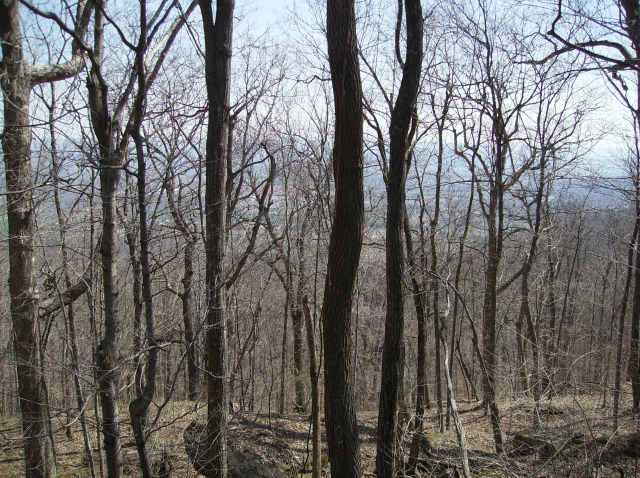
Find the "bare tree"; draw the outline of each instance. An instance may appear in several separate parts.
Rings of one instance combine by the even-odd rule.
[[[363,170],[363,148],[362,84],[360,77],[354,0],[327,0],[327,41],[335,108],[335,136],[333,154],[335,189],[335,209],[332,227],[322,312],[325,367],[325,424],[330,455],[332,476],[353,478],[361,476],[361,461],[355,409],[354,377],[352,367],[351,319],[352,298],[362,244],[364,219]]]
[[[230,81],[232,46],[234,0],[217,0],[216,15],[214,20],[211,0],[204,0],[199,3],[202,14],[205,40],[205,71],[209,114],[205,173],[206,177],[205,207],[206,225],[206,239],[207,339],[206,361],[208,401],[207,444],[207,478],[227,477],[227,426],[228,388],[227,335],[225,313],[224,256],[226,221],[226,185],[228,137],[230,114]]]
[[[403,76],[391,117],[390,130],[390,153],[389,160],[386,247],[387,308],[383,354],[379,412],[376,466],[378,476],[391,478],[396,476],[396,432],[398,416],[398,405],[401,371],[404,366],[402,355],[404,328],[404,304],[403,283],[405,261],[402,237],[404,224],[405,202],[405,187],[413,136],[415,132],[417,118],[414,117],[422,69],[423,44],[423,21],[420,0],[405,0],[404,5],[407,22],[407,36],[406,63],[398,56],[398,60],[403,67]],[[396,38],[400,37],[401,21],[396,28]],[[403,8],[402,2],[398,2],[399,19]]]
[[[56,476],[56,467],[47,436],[49,432],[45,423],[45,404],[38,362],[38,349],[36,328],[37,296],[34,272],[34,248],[33,185],[31,177],[31,133],[29,112],[30,94],[33,87],[42,83],[53,82],[73,76],[83,67],[82,51],[77,41],[73,43],[72,57],[69,61],[56,65],[27,65],[22,45],[23,41],[19,8],[20,4],[17,0],[3,0],[0,4],[0,32],[2,43],[3,60],[0,69],[0,74],[4,100],[4,128],[2,139],[6,177],[10,267],[9,272],[9,284],[11,299],[11,313],[17,362],[18,387],[24,436],[25,474],[28,478]],[[93,7],[81,0],[77,6],[75,35],[80,39],[84,38]]]

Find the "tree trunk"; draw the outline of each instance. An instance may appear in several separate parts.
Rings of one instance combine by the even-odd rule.
[[[200,6],[202,14],[205,42],[205,68],[209,116],[206,152],[206,189],[205,198],[206,232],[207,343],[206,354],[206,368],[208,375],[208,384],[207,461],[206,478],[227,478],[227,423],[229,382],[228,377],[226,321],[225,316],[224,253],[225,233],[226,163],[227,159],[230,100],[230,86],[234,0],[217,0],[215,23],[213,17],[212,0],[200,0]]]
[[[319,374],[315,343],[315,334],[314,325],[308,303],[308,297],[304,294],[302,301],[307,333],[307,339],[309,351],[311,391],[312,399],[312,412],[311,416],[312,422],[312,478],[320,478],[321,474],[321,427],[320,414],[319,379]]]
[[[285,395],[286,391],[285,387],[286,381],[286,360],[288,329],[288,318],[289,316],[288,309],[290,301],[290,295],[289,288],[287,285],[286,289],[283,332],[281,352],[280,375],[280,391],[278,401],[278,414],[283,415],[285,411]]]
[[[24,438],[25,477],[30,478],[55,476],[55,466],[52,456],[47,452],[44,401],[38,362],[38,339],[36,329],[36,313],[37,297],[34,270],[34,233],[31,170],[31,130],[29,126],[30,79],[27,75],[21,44],[21,33],[18,1],[3,0],[0,4],[0,32],[2,36],[4,71],[2,78],[2,87],[4,95],[4,129],[2,141],[6,178],[9,249],[9,289],[11,300],[10,306],[17,366],[18,392]]]
[[[31,88],[36,84],[54,81],[72,76],[81,68],[80,56],[74,42],[73,58],[63,65],[28,66],[25,62],[22,46],[22,35],[20,23],[19,2],[11,0],[1,0],[0,5],[0,30],[3,56],[0,68],[0,79],[4,100],[4,130],[2,136],[2,145],[5,165],[7,200],[7,214],[9,253],[9,289],[11,300],[10,306],[17,366],[18,389],[24,437],[25,476],[29,478],[55,476],[56,468],[51,449],[47,448],[45,398],[43,389],[44,379],[39,373],[36,319],[37,296],[34,272],[34,220],[33,216],[30,145],[31,137],[29,110]],[[80,21],[86,3],[80,0],[77,7],[76,32],[82,39],[88,19]]]
[[[398,405],[403,363],[402,356],[404,333],[404,297],[402,289],[405,263],[402,236],[404,221],[406,173],[411,142],[410,131],[413,113],[416,105],[421,73],[423,50],[422,46],[423,26],[422,10],[419,0],[405,0],[405,7],[407,22],[407,53],[403,76],[395,105],[392,112],[390,128],[390,158],[389,162],[386,245],[387,308],[383,349],[376,464],[378,478],[391,478],[396,476],[396,432],[398,424]],[[403,8],[400,1],[399,9]]]
[[[146,75],[144,58],[147,46],[147,17],[146,0],[140,0],[140,26],[139,39],[136,51],[136,64],[138,72],[138,89],[133,106],[134,110],[132,134],[135,145],[138,169],[137,173],[140,243],[140,261],[142,281],[142,296],[144,307],[146,331],[144,344],[148,349],[145,371],[145,382],[136,398],[129,403],[130,418],[138,451],[143,478],[153,478],[150,462],[146,447],[145,422],[147,411],[154,398],[156,389],[157,363],[158,349],[155,338],[155,326],[150,262],[149,231],[147,215],[146,176],[146,166],[141,128],[146,100]]]
[[[192,281],[194,273],[193,261],[195,252],[195,240],[187,240],[184,253],[184,272],[182,281],[183,285],[183,292],[181,296],[183,321],[185,334],[185,340],[187,348],[188,391],[188,399],[196,402],[198,394],[198,370],[196,358],[196,354],[195,333],[193,325],[192,302],[191,298],[193,286]]]
[[[416,380],[417,384],[416,413],[416,422],[414,429],[422,429],[423,416],[426,410],[430,408],[430,404],[427,381],[427,352],[426,348],[427,340],[425,305],[427,298],[418,278],[418,265],[415,259],[415,255],[409,222],[405,206],[404,219],[404,232],[408,263],[411,280],[414,304],[416,312],[418,330],[417,343],[417,373]]]
[[[59,174],[61,165],[58,163],[55,124],[55,88],[52,82],[51,87],[52,102],[49,111],[49,129],[51,145],[51,164],[54,193],[54,200],[58,221],[63,274],[67,290],[73,286],[68,266],[69,260],[66,236],[67,228],[67,220],[64,216],[60,196],[60,181]],[[66,314],[66,321],[68,325],[68,336],[74,382],[76,394],[76,401],[79,411],[86,456],[92,478],[95,478],[95,470],[92,449],[86,416],[84,393],[80,379],[79,353],[77,342],[77,333],[75,319],[74,305],[69,303]],[[91,261],[93,261],[93,255],[90,255]]]
[[[482,355],[486,368],[486,372],[483,376],[483,391],[485,405],[488,409],[497,453],[503,453],[502,432],[500,426],[498,406],[496,402],[496,388],[497,312],[497,291],[498,271],[502,253],[503,223],[503,199],[504,195],[503,170],[506,151],[502,149],[504,145],[497,139],[496,172],[491,185],[489,206],[486,219],[488,223],[487,258],[483,312],[484,318],[483,324]]]
[[[619,409],[620,401],[621,382],[622,360],[622,352],[623,346],[625,318],[634,266],[634,252],[637,253],[638,235],[640,231],[640,216],[636,215],[634,228],[628,248],[627,267],[627,272],[624,289],[623,289],[619,312],[618,333],[617,337],[615,374],[614,385],[614,408],[613,412],[614,424],[613,430],[615,434],[618,432]]]
[[[142,374],[143,369],[141,357],[139,353],[142,348],[142,310],[143,306],[142,293],[142,271],[140,259],[138,251],[138,228],[135,223],[136,202],[131,199],[131,207],[129,212],[129,199],[134,193],[128,176],[126,177],[125,198],[124,205],[121,209],[121,220],[126,231],[125,236],[125,242],[129,250],[129,260],[131,267],[133,278],[132,285],[132,298],[134,307],[133,318],[133,349],[135,354],[134,363],[135,370],[134,375],[134,391],[136,396],[140,396],[142,392],[143,379]]]
[[[444,372],[447,389],[447,398],[449,403],[449,407],[453,416],[458,443],[461,451],[462,459],[463,473],[465,478],[473,478],[469,468],[468,455],[468,443],[466,437],[466,432],[460,419],[456,404],[451,376],[449,372],[449,358],[454,354],[449,354],[448,348],[446,342],[446,338],[444,334],[446,317],[448,316],[450,308],[449,293],[447,289],[446,293],[447,305],[445,313],[443,314],[441,327],[439,329],[435,340],[441,340],[444,351]]]
[[[327,0],[327,40],[335,109],[335,136],[333,154],[335,189],[335,210],[329,246],[327,272],[322,310],[325,366],[325,424],[331,462],[331,473],[334,478],[358,478],[361,474],[361,460],[355,408],[354,378],[352,366],[351,310],[353,293],[362,244],[364,219],[362,86],[360,77],[354,0]]]
[[[633,398],[632,407],[632,412],[637,412],[640,405],[640,366],[639,362],[640,358],[639,348],[640,338],[640,273],[638,269],[640,268],[640,255],[636,251],[634,278],[634,289],[632,301],[632,314],[631,331],[630,346],[629,365],[628,369],[632,387]],[[636,198],[636,217],[640,217],[640,201]]]
[[[302,376],[304,357],[302,328],[303,322],[303,311],[301,306],[301,302],[297,301],[292,314],[292,321],[294,340],[294,377],[296,401],[296,406],[304,410],[306,406],[305,388]]]
[[[430,223],[431,271],[431,286],[433,302],[433,314],[434,324],[435,350],[436,408],[438,413],[437,422],[440,433],[444,433],[443,408],[442,369],[442,358],[440,341],[438,338],[440,334],[439,327],[440,327],[439,298],[438,259],[436,237],[440,211],[441,187],[442,172],[444,151],[444,129],[451,97],[450,91],[447,90],[443,106],[442,114],[439,119],[436,114],[435,98],[432,96],[431,106],[434,116],[436,116],[436,122],[438,133],[438,148],[435,195],[434,202],[434,212]]]
[[[103,432],[108,478],[122,478],[123,472],[118,400],[117,369],[117,338],[119,326],[119,297],[117,267],[117,256],[118,246],[116,222],[116,206],[120,159],[114,150],[114,124],[108,112],[107,87],[101,80],[100,72],[104,43],[104,16],[101,10],[97,9],[95,15],[95,47],[97,62],[93,64],[88,81],[89,101],[92,125],[99,144],[100,166],[100,181],[102,205],[102,239],[101,243],[104,317],[104,333],[97,350],[95,359],[99,380],[98,384],[103,418]]]
[[[470,190],[470,195],[465,218],[465,224],[459,245],[458,261],[454,281],[455,290],[459,290],[460,281],[465,248],[465,244],[469,229],[474,197],[474,180],[472,174]],[[454,298],[451,339],[451,348],[449,360],[449,375],[453,380],[453,364],[456,346],[456,335],[458,315],[458,308],[459,302],[457,293]],[[447,417],[447,428],[449,428],[449,419],[450,415],[448,412]],[[472,160],[472,170],[475,166],[475,156]],[[475,386],[472,381],[470,383],[474,391],[476,397]],[[467,376],[464,380],[471,380]],[[464,365],[462,361],[459,362]]]
[[[549,389],[553,382],[555,377],[555,368],[557,351],[555,347],[555,341],[557,314],[557,309],[555,289],[555,284],[558,265],[552,256],[552,246],[550,238],[548,236],[547,273],[545,273],[547,293],[547,305],[549,312],[549,327],[548,336],[545,341],[544,348],[544,366],[543,377],[541,387],[543,395]]]
[[[165,177],[165,188],[167,195],[167,199],[172,216],[185,242],[183,262],[183,292],[178,296],[181,300],[185,342],[187,350],[187,394],[190,401],[196,401],[198,392],[198,370],[196,356],[195,331],[193,325],[192,296],[193,290],[194,260],[197,237],[190,227],[180,207],[176,202],[174,194],[173,174],[171,166],[168,165]]]

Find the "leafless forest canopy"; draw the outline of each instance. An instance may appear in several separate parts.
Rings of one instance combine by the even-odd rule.
[[[640,404],[640,7],[635,0],[475,1],[361,0],[354,2],[307,0],[267,14],[268,7],[229,0],[80,1],[71,2],[0,0],[3,112],[0,242],[0,446],[21,451],[20,472],[30,477],[60,476],[63,444],[75,433],[86,476],[170,476],[169,457],[158,444],[170,416],[183,426],[170,440],[184,453],[182,430],[200,411],[206,451],[175,466],[175,476],[193,476],[194,468],[208,477],[224,476],[234,450],[226,445],[228,425],[241,417],[276,417],[324,411],[332,476],[357,476],[375,466],[377,477],[424,472],[419,446],[428,430],[456,431],[457,464],[466,460],[467,445],[452,397],[464,408],[482,407],[489,448],[499,456],[511,450],[502,412],[505,403],[526,402],[531,429],[544,428],[542,404],[572,394],[593,397],[605,408],[606,432],[612,438]],[[379,411],[376,459],[360,457],[356,415]],[[133,465],[123,458],[127,442],[136,449]]]

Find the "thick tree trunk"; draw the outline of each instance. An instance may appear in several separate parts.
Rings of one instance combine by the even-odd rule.
[[[351,311],[353,293],[362,244],[364,219],[362,86],[360,77],[354,0],[328,0],[327,11],[327,35],[328,51],[335,105],[335,136],[333,154],[335,189],[335,210],[329,246],[327,272],[322,310],[325,366],[325,423],[331,463],[331,473],[334,478],[358,478],[361,474],[361,462],[355,405],[354,379],[352,365]]]
[[[2,145],[5,164],[9,245],[9,290],[11,298],[11,310],[17,366],[18,388],[24,437],[25,476],[30,477],[56,476],[56,468],[51,449],[47,446],[44,377],[40,376],[38,358],[38,340],[36,329],[37,296],[34,272],[34,221],[33,216],[30,145],[31,137],[29,110],[31,88],[38,83],[51,82],[74,75],[81,68],[80,57],[74,44],[73,58],[63,65],[28,66],[24,59],[20,21],[19,2],[14,0],[0,0],[0,30],[3,57],[0,66],[0,79],[4,100],[4,130],[2,136]],[[83,38],[88,19],[80,20],[84,10],[85,2],[80,1],[77,6],[78,18],[75,31]]]
[[[217,0],[215,23],[212,8],[212,0],[201,0],[199,4],[202,13],[205,43],[205,69],[209,116],[206,152],[206,184],[205,203],[206,225],[206,272],[207,306],[206,323],[207,329],[206,368],[208,375],[207,467],[206,478],[227,478],[227,423],[229,380],[228,376],[227,339],[225,312],[224,253],[226,223],[225,218],[227,157],[230,102],[230,86],[234,0]]]
[[[35,259],[30,147],[31,139],[31,129],[25,126],[29,124],[30,79],[27,73],[21,46],[21,33],[18,1],[4,0],[0,3],[0,30],[2,37],[4,72],[2,76],[2,87],[4,95],[4,127],[2,143],[6,177],[9,248],[9,290],[11,298],[11,311],[17,367],[18,391],[24,438],[25,476],[29,478],[55,476],[55,467],[52,456],[47,452],[44,400],[38,361],[38,339],[36,329],[36,313],[37,297],[34,270]]]
[[[404,220],[407,160],[411,145],[410,130],[413,113],[416,105],[421,73],[423,50],[422,46],[423,26],[422,10],[419,0],[404,0],[407,20],[407,53],[403,76],[395,105],[392,112],[390,128],[390,154],[388,184],[386,247],[387,310],[385,325],[385,335],[383,349],[376,464],[378,478],[391,478],[396,476],[396,435],[403,363],[402,357],[404,334],[404,295],[402,291],[405,260],[402,239]]]

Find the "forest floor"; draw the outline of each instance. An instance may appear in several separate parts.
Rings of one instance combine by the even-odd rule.
[[[544,400],[539,406],[543,429],[561,436],[552,446],[543,446],[519,451],[513,441],[516,433],[533,427],[533,405],[530,399],[504,401],[499,405],[506,452],[501,455],[495,455],[490,424],[477,402],[458,404],[469,443],[469,459],[473,477],[619,477],[623,471],[625,477],[640,477],[640,440],[636,437],[640,427],[638,418],[631,416],[629,390],[625,390],[618,431],[613,433],[611,394],[607,398],[606,407],[602,408],[603,394],[598,392],[567,390],[565,394]],[[282,416],[275,414],[242,412],[234,415],[229,427],[229,441],[231,449],[241,452],[249,452],[258,459],[280,469],[287,469],[292,474],[311,466],[309,415],[297,414]],[[185,453],[183,431],[191,421],[206,419],[206,409],[192,402],[170,402],[163,407],[158,423],[148,441],[148,446],[156,465],[164,458],[171,468],[171,478],[195,477],[196,473]],[[428,414],[424,432],[430,447],[422,452],[417,476],[456,476],[446,469],[453,465],[460,470],[460,455],[454,427],[442,434],[437,433],[436,413],[431,409]],[[67,438],[62,417],[53,420],[59,427],[55,446],[59,477],[77,478],[90,476],[79,422],[72,424],[72,438]],[[17,477],[25,475],[20,438],[20,420],[0,418],[0,477]],[[374,476],[376,445],[377,411],[358,413],[364,476]],[[125,476],[139,477],[138,459],[129,423],[125,419],[122,424]],[[97,450],[93,450],[98,477],[99,473]],[[408,454],[409,436],[404,443],[404,452]],[[155,420],[158,408],[149,415],[149,420]],[[328,465],[323,470],[323,476],[330,476]],[[91,441],[95,448],[95,427]],[[323,454],[327,453],[323,435]]]

